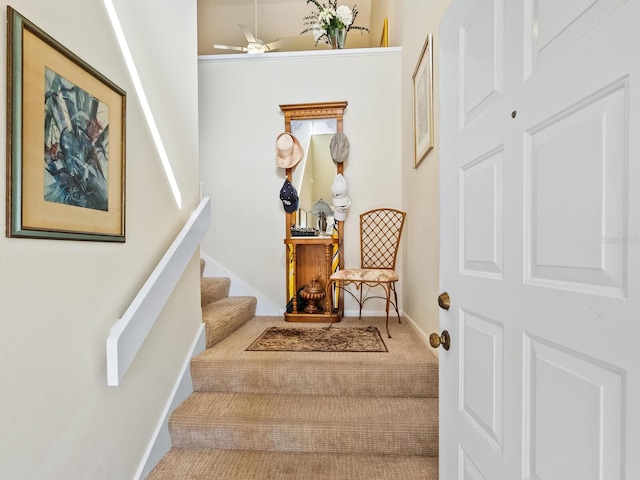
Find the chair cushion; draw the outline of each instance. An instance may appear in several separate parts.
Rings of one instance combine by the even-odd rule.
[[[345,270],[340,270],[331,275],[330,279],[338,281],[369,282],[389,283],[398,281],[398,275],[394,270],[386,269],[343,269]]]

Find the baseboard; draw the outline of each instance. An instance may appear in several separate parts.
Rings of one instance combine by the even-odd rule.
[[[402,314],[402,319],[406,321],[412,327],[414,331],[417,335],[426,345],[430,345],[428,335],[424,332],[420,328],[414,320],[403,311]]]
[[[171,448],[171,441],[168,426],[169,416],[181,402],[182,403],[193,391],[193,386],[190,371],[190,363],[192,358],[206,349],[206,341],[205,326],[203,322],[191,347],[190,352],[185,361],[167,403],[162,416],[157,426],[151,441],[136,473],[133,480],[143,480]]]
[[[439,358],[437,350],[430,346],[429,335],[420,328],[414,320],[403,311],[402,316],[403,321],[407,320],[407,322],[413,329],[416,334],[420,339],[429,349],[433,353],[436,358]]]

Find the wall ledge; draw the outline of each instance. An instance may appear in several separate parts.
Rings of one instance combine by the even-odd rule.
[[[324,57],[355,56],[369,56],[392,55],[399,55],[402,51],[402,47],[378,47],[376,48],[360,48],[333,50],[329,49],[285,52],[272,52],[260,54],[246,54],[248,53],[234,54],[202,55],[198,55],[198,63],[242,62],[247,61],[272,61],[280,59],[286,59]]]

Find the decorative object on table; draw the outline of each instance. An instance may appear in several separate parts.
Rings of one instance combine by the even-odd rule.
[[[304,308],[304,312],[312,314],[317,313],[321,313],[323,310],[317,305],[321,300],[325,298],[325,293],[324,289],[314,277],[310,283],[306,285],[302,291],[301,290],[300,295],[305,301],[306,299],[307,304]]]
[[[413,87],[413,126],[414,148],[414,168],[416,168],[434,147],[433,112],[433,58],[432,35],[430,32],[426,39],[417,64],[412,77]]]
[[[331,188],[333,199],[334,220],[339,221],[345,221],[347,211],[351,204],[351,201],[348,195],[348,186],[346,180],[342,174],[337,174]]]
[[[7,237],[22,237],[125,242],[125,132],[126,92],[10,7],[7,7],[8,80],[7,111]]]
[[[316,202],[310,212],[318,218],[318,229],[321,233],[325,233],[327,230],[327,216],[332,216],[333,212],[330,206],[322,199]]]
[[[303,157],[303,148],[295,136],[286,132],[281,134],[277,137],[276,144],[276,165],[281,168],[291,168],[297,165]]]
[[[337,132],[332,138],[330,144],[330,153],[334,163],[341,163],[347,160],[349,155],[350,147],[349,140],[343,132]]]
[[[303,18],[304,24],[308,27],[300,33],[303,34],[313,32],[314,40],[316,46],[321,42],[330,45],[332,49],[342,49],[345,45],[347,33],[351,30],[357,30],[369,32],[368,28],[353,25],[358,13],[356,6],[350,8],[344,5],[337,6],[337,0],[328,0],[328,6],[320,3],[316,0],[307,0],[307,4],[312,3],[315,5],[318,11],[310,15]]]
[[[280,192],[280,198],[282,202],[285,212],[292,213],[296,211],[298,207],[299,201],[297,191],[287,178],[284,182]]]
[[[274,351],[317,352],[373,352],[386,353],[388,350],[377,328],[372,326],[366,327],[296,328],[269,327],[245,350],[250,351]]]
[[[300,227],[292,224],[291,229],[291,237],[305,237],[316,236],[320,233],[316,228],[310,227]]]

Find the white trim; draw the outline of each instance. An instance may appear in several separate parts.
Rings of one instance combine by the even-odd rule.
[[[170,295],[196,250],[199,246],[211,222],[210,199],[205,197],[200,203],[121,318],[113,325],[106,343],[107,369],[107,385],[117,387],[134,359]]]
[[[212,63],[227,62],[250,61],[271,61],[281,59],[296,59],[317,57],[338,56],[366,56],[373,55],[378,56],[386,54],[399,54],[403,51],[401,47],[383,47],[379,48],[359,48],[334,50],[328,49],[308,51],[280,52],[272,52],[261,54],[248,54],[244,53],[240,54],[198,55],[198,63]]]
[[[420,339],[429,349],[437,358],[437,353],[434,353],[435,350],[431,346],[429,341],[429,337],[418,325],[411,317],[406,314],[403,310],[401,316],[404,322],[406,320],[408,324],[412,327],[414,331]]]
[[[134,480],[144,479],[165,455],[167,454],[171,447],[171,440],[168,425],[168,421],[171,414],[193,391],[193,385],[190,370],[191,359],[206,349],[206,341],[205,326],[203,322],[191,347],[190,352],[186,359],[165,407],[164,411],[137,471]]]

